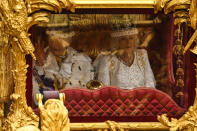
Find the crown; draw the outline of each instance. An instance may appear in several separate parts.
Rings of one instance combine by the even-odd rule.
[[[138,34],[138,31],[136,27],[135,29],[135,26],[131,20],[127,19],[127,20],[122,21],[122,23],[118,23],[113,25],[113,32],[111,33],[111,37],[118,37],[132,35]]]

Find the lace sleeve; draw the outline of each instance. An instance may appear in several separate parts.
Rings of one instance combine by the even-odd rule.
[[[110,81],[109,68],[109,56],[101,55],[102,56],[97,56],[99,57],[95,60],[94,65],[94,66],[96,70],[96,78],[100,81],[105,85],[110,85]]]
[[[148,57],[147,51],[143,49],[142,51],[141,49],[141,51],[143,58],[144,73],[144,82],[145,80],[144,84],[146,87],[150,87],[155,88],[156,85],[154,75],[151,68]]]

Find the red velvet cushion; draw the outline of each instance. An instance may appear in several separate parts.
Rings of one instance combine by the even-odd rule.
[[[166,113],[170,116],[181,116],[184,112],[185,110],[177,105],[168,95],[158,90],[150,88],[137,88],[129,90],[125,90],[115,87],[105,87],[95,90],[84,89],[80,88],[70,88],[64,89],[59,92],[64,93],[65,93],[66,96],[65,105],[69,111],[69,116],[72,117],[130,117],[151,116],[156,116],[161,114]]]

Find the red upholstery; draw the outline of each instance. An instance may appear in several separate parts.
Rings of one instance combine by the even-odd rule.
[[[162,113],[167,113],[169,117],[181,117],[185,110],[177,105],[173,100],[173,99],[166,94],[158,90],[150,88],[137,88],[130,90],[124,90],[117,87],[104,87],[97,90],[93,90],[78,88],[69,88],[61,90],[60,93],[65,93],[66,96],[65,105],[69,111],[69,117],[72,122],[100,122],[108,120],[121,121],[119,122],[138,121],[157,121],[157,115],[164,114]],[[54,98],[58,98],[57,92],[45,93],[45,100],[52,97],[49,95],[52,93]],[[35,108],[35,113],[39,115],[39,110]]]
[[[69,116],[72,117],[127,117],[131,117],[136,116],[134,117],[145,116],[156,116],[160,114],[167,113],[169,117],[170,116],[179,116],[183,114],[185,110],[177,105],[168,95],[158,90],[150,88],[137,88],[130,90],[125,90],[115,87],[104,87],[97,90],[93,90],[78,88],[68,88],[60,91],[61,93],[65,93],[66,95],[65,105],[69,111]]]

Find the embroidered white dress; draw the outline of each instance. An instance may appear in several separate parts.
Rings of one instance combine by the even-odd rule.
[[[124,89],[129,89],[139,87],[150,87],[155,88],[155,81],[154,77],[148,58],[147,51],[142,49],[137,49],[134,53],[134,59],[133,63],[130,67],[124,64],[123,63],[122,61],[118,59],[116,55],[110,56],[102,55],[97,58],[94,63],[94,65],[96,68],[97,79],[103,82],[104,85],[117,86]]]

